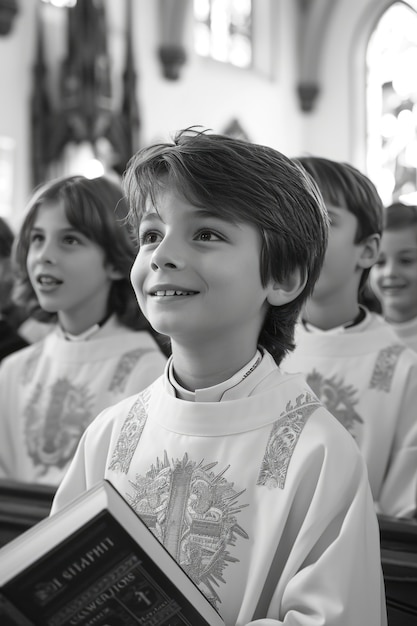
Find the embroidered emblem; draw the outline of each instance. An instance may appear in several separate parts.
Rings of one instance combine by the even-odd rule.
[[[24,411],[25,425],[25,434],[27,450],[35,466],[39,466],[44,474],[52,466],[63,468],[73,456],[77,445],[82,434],[94,415],[93,410],[93,399],[85,386],[75,386],[67,378],[60,378],[51,387],[49,404],[45,413],[39,410],[38,404],[41,398],[43,388],[41,384],[38,384]]]
[[[234,546],[238,537],[247,539],[248,535],[237,522],[237,516],[246,505],[237,502],[244,491],[237,492],[224,476],[228,467],[218,473],[211,471],[218,463],[192,462],[185,453],[183,459],[170,462],[165,451],[163,462],[158,459],[144,477],[137,475],[135,483],[131,482],[133,489],[133,495],[126,494],[127,500],[148,526],[213,604],[221,601],[215,589],[223,580],[223,572],[230,562],[238,562],[228,551],[228,546]]]
[[[131,373],[138,362],[144,355],[150,352],[150,350],[139,348],[137,349],[123,354],[119,360],[115,368],[115,372],[111,380],[109,387],[109,391],[116,392],[123,392],[125,388],[128,379]]]
[[[300,435],[308,418],[320,405],[319,400],[312,394],[307,392],[297,397],[294,406],[291,401],[287,404],[286,409],[274,424],[271,431],[262,463],[257,483],[258,485],[265,486],[270,489],[278,487],[284,489],[287,474],[290,461]]]
[[[358,402],[357,395],[358,391],[351,385],[345,385],[343,380],[338,379],[334,376],[330,378],[326,378],[321,374],[315,370],[306,377],[307,382],[322,403],[329,411],[349,432],[355,439],[355,428],[356,424],[364,424],[363,420],[355,410],[355,406]]]
[[[149,388],[140,393],[130,410],[124,422],[115,447],[112,456],[108,469],[127,473],[133,456],[140,439],[147,417],[147,411],[150,395]]]
[[[405,346],[399,345],[392,345],[381,350],[378,354],[369,387],[372,389],[388,392],[390,391],[396,365],[401,354],[405,348]]]
[[[44,347],[44,343],[45,342],[41,341],[33,345],[33,350],[23,366],[21,376],[21,384],[24,385],[28,384],[31,380],[37,364],[42,354]]]

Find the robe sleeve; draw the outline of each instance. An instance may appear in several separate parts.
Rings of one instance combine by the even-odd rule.
[[[325,450],[315,449],[308,451],[314,439],[306,425],[304,436],[291,462],[296,475],[291,486],[293,496],[284,531],[279,540],[277,551],[270,565],[253,619],[244,626],[346,626],[350,625],[385,626],[387,622],[384,585],[380,554],[379,529],[365,464],[352,439],[353,448],[345,437],[337,438]]]

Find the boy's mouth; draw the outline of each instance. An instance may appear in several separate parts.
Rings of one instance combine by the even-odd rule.
[[[395,292],[403,289],[408,286],[407,285],[403,283],[392,283],[388,284],[382,284],[381,286],[381,290],[385,292]]]
[[[42,274],[37,277],[37,281],[40,285],[45,286],[57,285],[62,284],[62,281],[50,275]]]
[[[155,290],[157,291],[152,291],[150,295],[153,296],[163,297],[170,296],[189,296],[197,294],[199,292],[194,291],[174,290]]]

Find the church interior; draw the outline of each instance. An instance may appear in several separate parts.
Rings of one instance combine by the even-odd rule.
[[[1,213],[17,223],[32,189],[45,177],[95,165],[101,159],[99,167],[122,169],[128,153],[185,127],[198,126],[218,132],[241,133],[251,141],[272,146],[289,156],[312,154],[349,162],[371,177],[387,204],[396,193],[414,193],[417,161],[415,73],[412,69],[416,54],[416,1],[368,0],[262,0],[227,2],[180,0],[146,0],[86,1],[3,0],[0,4],[3,33],[0,37],[0,75],[4,86],[0,106],[0,149]]]
[[[0,215],[18,228],[29,197],[38,185],[57,176],[78,173],[91,177],[104,174],[120,178],[131,155],[143,146],[168,139],[178,130],[195,126],[270,146],[290,157],[313,155],[350,163],[369,176],[377,188],[385,205],[399,199],[417,205],[417,0],[42,0],[0,0],[0,78],[3,85],[0,101]],[[4,544],[46,516],[54,493],[53,488],[3,482],[0,486],[0,544]],[[392,626],[416,623],[417,611],[412,589],[417,579],[417,545],[415,524],[402,529],[388,521],[384,529],[388,550],[406,542],[412,557],[396,602],[414,606],[411,621],[391,621]],[[387,570],[396,582],[404,573],[394,558]]]

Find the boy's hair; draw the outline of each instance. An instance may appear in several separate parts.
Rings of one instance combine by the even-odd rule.
[[[375,186],[368,177],[348,163],[339,162],[321,157],[309,156],[303,156],[296,159],[305,169],[316,182],[320,190],[325,203],[345,208],[357,218],[357,228],[354,243],[357,244],[374,234],[382,235],[382,218],[383,204]],[[366,282],[371,268],[363,270],[358,291],[361,291]]]
[[[384,208],[383,215],[383,230],[398,230],[406,228],[412,228],[417,226],[417,205],[407,205],[400,202],[395,202]]]
[[[5,259],[10,258],[11,256],[14,239],[14,235],[13,231],[9,225],[4,219],[0,217],[0,258]]]
[[[31,230],[34,224],[38,210],[44,203],[62,203],[68,222],[76,229],[103,249],[107,262],[113,265],[123,275],[122,279],[112,281],[108,304],[108,313],[115,313],[125,326],[135,329],[149,328],[144,316],[138,311],[138,305],[130,281],[130,271],[137,252],[137,247],[127,224],[128,206],[121,186],[105,177],[90,179],[83,176],[69,176],[51,181],[38,188],[29,202],[24,220],[16,238],[14,253],[14,260],[16,271],[16,285],[14,297],[17,303],[25,306],[29,315],[41,321],[50,322],[56,320],[56,314],[47,312],[40,307],[28,275],[26,264],[30,243]]]
[[[149,198],[156,208],[158,193],[166,187],[173,187],[191,204],[209,209],[214,215],[230,222],[248,222],[258,229],[262,240],[260,261],[262,282],[265,286],[270,278],[282,282],[298,268],[307,281],[304,290],[294,301],[280,307],[270,307],[259,338],[259,344],[271,352],[278,364],[293,346],[294,327],[303,303],[310,294],[320,273],[327,241],[327,213],[317,187],[295,162],[274,149],[225,136],[192,129],[186,129],[176,134],[172,143],[162,143],[141,150],[131,158],[124,176],[124,183],[130,206],[129,218],[137,233]]]

